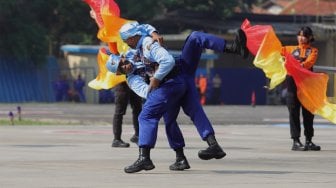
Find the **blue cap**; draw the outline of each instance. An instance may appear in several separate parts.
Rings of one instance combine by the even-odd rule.
[[[120,35],[120,36],[124,41],[131,37],[132,37],[136,35],[142,35],[143,33],[140,28],[138,22],[134,21],[135,22],[129,22],[125,24],[121,27],[119,31]]]
[[[106,66],[109,71],[113,73],[116,73],[118,69],[119,64],[121,60],[120,56],[112,54],[109,57],[108,62],[107,60]]]

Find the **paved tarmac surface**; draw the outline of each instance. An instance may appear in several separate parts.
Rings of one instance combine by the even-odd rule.
[[[290,150],[291,144],[289,137],[289,132],[286,107],[282,106],[258,106],[254,108],[247,106],[206,106],[205,110],[214,125],[217,139],[228,155],[223,159],[205,161],[198,159],[197,152],[206,147],[206,143],[200,140],[196,130],[188,118],[183,115],[179,118],[187,146],[185,152],[191,166],[190,170],[177,172],[169,170],[169,165],[174,162],[175,154],[168,146],[162,123],[160,126],[156,148],[152,151],[151,156],[156,168],[152,170],[133,174],[124,173],[123,168],[136,160],[138,153],[138,148],[133,144],[128,148],[111,148],[112,132],[110,123],[112,118],[114,106],[110,105],[45,104],[29,104],[20,104],[23,111],[23,118],[32,118],[52,121],[75,122],[80,125],[16,126],[4,125],[0,127],[0,187],[11,188],[30,188],[58,187],[62,188],[141,187],[151,188],[164,187],[257,187],[315,187],[336,187],[336,125],[332,125],[320,118],[316,118],[315,134],[314,141],[322,147],[322,151],[295,152]],[[129,109],[125,119],[125,124],[123,132],[123,139],[128,142],[133,133]],[[0,119],[6,119],[9,110],[15,111],[17,104],[0,104]]]

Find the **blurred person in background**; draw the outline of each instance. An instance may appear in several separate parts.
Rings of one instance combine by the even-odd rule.
[[[220,75],[217,73],[216,73],[212,80],[212,96],[213,104],[217,105],[220,104],[221,104],[221,91],[222,81]]]
[[[81,102],[84,102],[85,104],[86,100],[86,99],[83,88],[85,87],[85,82],[82,78],[80,73],[77,77],[77,78],[73,83],[73,87],[77,94],[79,98],[80,103]]]

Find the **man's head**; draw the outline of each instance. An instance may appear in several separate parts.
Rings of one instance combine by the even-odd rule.
[[[136,46],[138,42],[141,35],[143,35],[143,33],[139,27],[139,23],[135,21],[133,22],[129,22],[125,24],[120,28],[119,32],[122,39],[127,45],[134,49]]]
[[[131,72],[132,70],[132,65],[125,57],[121,57],[117,55],[111,54],[106,64],[107,69],[112,72],[118,75],[123,74],[127,74]]]

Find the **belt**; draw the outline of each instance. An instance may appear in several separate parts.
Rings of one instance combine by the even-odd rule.
[[[178,66],[174,66],[172,70],[161,80],[161,84],[175,77],[180,73],[179,68]]]

